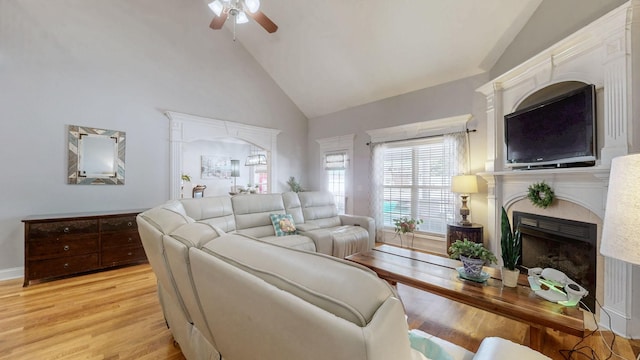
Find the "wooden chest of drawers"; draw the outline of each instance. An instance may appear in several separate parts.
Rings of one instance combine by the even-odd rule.
[[[25,267],[24,286],[35,280],[41,280],[73,275],[98,270],[102,270],[117,266],[147,262],[146,256],[139,237],[136,221],[136,215],[144,210],[126,210],[110,212],[74,214],[31,216],[22,220],[25,225]]]

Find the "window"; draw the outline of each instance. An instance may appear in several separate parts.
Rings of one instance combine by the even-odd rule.
[[[345,182],[347,163],[347,155],[345,151],[340,153],[326,154],[325,157],[325,167],[327,183],[327,190],[333,193],[339,214],[345,214],[346,208],[346,186]]]
[[[446,225],[455,221],[455,211],[456,197],[450,190],[451,176],[458,174],[457,145],[455,141],[446,141],[445,137],[436,137],[418,141],[401,142],[378,146],[375,151],[379,153],[375,157],[381,164],[374,164],[382,173],[375,176],[382,177],[377,183],[378,198],[382,201],[381,220],[384,227],[394,227],[394,219],[405,216],[411,218],[421,219],[425,222],[420,225],[420,231],[446,235]]]
[[[337,207],[340,214],[350,213],[354,210],[353,195],[353,184],[351,179],[353,178],[353,167],[351,161],[353,154],[354,134],[348,134],[329,138],[317,139],[320,149],[318,165],[318,172],[316,176],[322,187],[334,194]]]

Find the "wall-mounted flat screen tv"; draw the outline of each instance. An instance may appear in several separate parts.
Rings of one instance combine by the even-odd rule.
[[[550,167],[595,166],[596,156],[596,132],[595,85],[588,85],[583,87],[504,116],[506,153],[506,167],[525,169],[529,168]]]

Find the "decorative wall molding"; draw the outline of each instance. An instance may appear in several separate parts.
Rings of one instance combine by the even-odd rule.
[[[21,278],[24,276],[24,267],[16,267],[12,268],[4,269],[0,270],[0,281]]]
[[[441,135],[456,132],[461,132],[466,130],[467,122],[472,118],[471,114],[457,116],[419,122],[403,125],[365,131],[371,138],[371,143],[376,143],[425,137]]]

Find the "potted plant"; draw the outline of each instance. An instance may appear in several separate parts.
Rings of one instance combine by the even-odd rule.
[[[503,261],[502,274],[502,279],[503,285],[510,287],[516,287],[520,270],[516,267],[520,258],[522,244],[521,239],[521,233],[518,226],[515,231],[513,231],[506,211],[502,206],[501,229],[501,256]]]
[[[412,245],[413,247],[414,231],[418,229],[418,225],[423,223],[423,219],[416,219],[405,217],[393,219],[395,227],[395,231],[396,235],[400,237],[401,247],[403,246],[402,240],[404,234],[408,233],[412,233]]]
[[[191,182],[191,177],[187,174],[182,173],[181,176],[181,190],[180,195],[182,199],[184,196],[184,186],[185,182]]]
[[[303,191],[303,189],[301,185],[298,181],[296,181],[295,177],[291,176],[287,182],[287,183],[289,186],[291,191],[297,193]]]
[[[480,277],[482,272],[482,268],[484,264],[497,263],[497,259],[493,253],[484,247],[483,243],[476,243],[465,239],[463,240],[456,240],[449,248],[450,257],[454,259],[459,259],[463,262],[464,272],[471,277]]]

